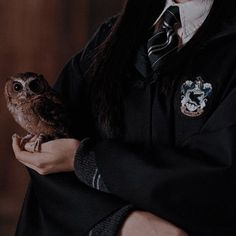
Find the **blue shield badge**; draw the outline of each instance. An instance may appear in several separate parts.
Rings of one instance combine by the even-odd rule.
[[[204,113],[204,108],[206,107],[208,100],[209,97],[212,93],[212,89],[213,91],[212,85],[209,83],[204,83],[202,77],[198,76],[195,81],[188,80],[184,82],[182,86],[181,87],[181,106],[180,108],[182,113],[187,116],[192,117],[197,117]]]

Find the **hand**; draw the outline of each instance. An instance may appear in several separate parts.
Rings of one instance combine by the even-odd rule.
[[[21,138],[17,135],[13,135],[13,140],[12,145],[13,149],[16,159],[22,163],[26,166],[34,170],[40,174],[43,175],[54,173],[70,171],[74,171],[74,159],[75,153],[80,144],[80,141],[75,139],[58,139],[41,144],[41,151],[32,153],[27,148],[27,143],[25,146],[26,150],[22,150],[20,147]]]
[[[165,220],[158,217],[150,213],[141,211],[133,211],[128,217],[124,223],[119,233],[118,232],[118,236],[141,236],[145,235],[146,236],[188,236],[184,231],[178,228],[174,225],[170,223]]]

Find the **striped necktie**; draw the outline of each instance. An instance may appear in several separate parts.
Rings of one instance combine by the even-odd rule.
[[[179,42],[179,38],[174,27],[176,23],[181,23],[180,21],[180,17],[179,10],[178,6],[170,6],[164,13],[162,17],[162,21],[160,26],[158,30],[154,32],[154,34],[148,41],[147,48],[148,46],[148,56],[153,70],[156,71],[162,66],[164,62],[166,62],[168,58],[176,52],[177,52]]]

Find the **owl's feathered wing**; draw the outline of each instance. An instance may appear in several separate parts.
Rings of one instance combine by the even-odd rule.
[[[32,109],[34,113],[40,120],[44,125],[54,129],[55,130],[54,135],[58,137],[68,136],[68,127],[69,123],[68,118],[68,112],[67,112],[65,107],[61,100],[57,95],[52,92],[44,96],[39,99],[34,100],[32,103]]]

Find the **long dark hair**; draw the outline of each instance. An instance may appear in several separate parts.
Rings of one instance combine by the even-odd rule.
[[[163,8],[166,0],[147,0],[143,1],[133,0],[127,0],[110,33],[103,43],[99,47],[89,71],[90,97],[92,109],[96,117],[98,126],[105,137],[112,138],[117,137],[120,135],[122,128],[122,103],[124,94],[123,83],[125,71],[133,60],[135,53],[143,39],[147,36],[148,32]]]

